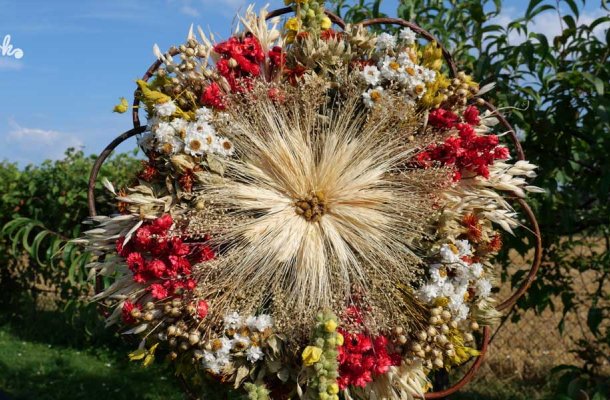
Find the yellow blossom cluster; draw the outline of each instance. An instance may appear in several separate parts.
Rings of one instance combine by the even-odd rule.
[[[302,357],[303,365],[311,371],[313,375],[311,382],[308,388],[312,397],[322,400],[338,400],[339,387],[337,383],[338,374],[337,347],[343,345],[344,338],[337,330],[337,317],[331,312],[322,312],[317,315],[317,325],[314,333],[313,344],[305,348],[302,353]]]
[[[299,32],[318,33],[331,27],[332,23],[330,19],[325,13],[324,4],[324,0],[284,0],[285,4],[294,8],[295,16],[289,19],[285,25],[286,42],[292,43]]]

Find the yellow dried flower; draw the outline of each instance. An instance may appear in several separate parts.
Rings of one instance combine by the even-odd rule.
[[[338,333],[337,332],[336,339],[336,345],[338,346],[342,346],[344,343],[344,338],[342,334]]]
[[[316,346],[307,346],[303,351],[302,356],[303,364],[306,366],[310,366],[314,364],[319,361],[323,351],[322,349]]]
[[[441,69],[443,61],[443,55],[441,47],[435,42],[431,42],[424,47],[422,54],[422,65],[426,67],[437,71]]]
[[[338,394],[339,392],[339,387],[337,383],[333,383],[329,385],[327,390],[329,394],[334,395]]]
[[[129,105],[127,99],[123,97],[120,98],[120,103],[114,106],[113,111],[113,112],[120,113],[124,113],[129,109]]]
[[[291,31],[295,31],[299,30],[300,26],[300,22],[298,18],[296,17],[292,17],[294,18],[291,18],[286,22],[285,27],[286,29]]]
[[[322,20],[320,25],[323,30],[326,30],[331,28],[332,24],[332,22],[329,17],[325,16]]]
[[[335,331],[337,327],[337,323],[333,319],[329,319],[325,324],[324,326],[326,331],[330,333],[334,332]]]

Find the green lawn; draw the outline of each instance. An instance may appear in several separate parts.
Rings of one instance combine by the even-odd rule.
[[[108,334],[96,342],[95,337],[85,333],[87,327],[80,325],[76,328],[68,325],[60,311],[42,311],[20,306],[18,311],[0,310],[0,392],[6,395],[12,400],[107,400],[112,399],[179,400],[183,399],[177,382],[161,363],[145,369],[139,364],[131,363],[126,356],[131,346],[125,345],[118,339]],[[113,343],[111,350],[105,343]]]

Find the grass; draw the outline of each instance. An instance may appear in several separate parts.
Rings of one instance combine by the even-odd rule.
[[[145,369],[140,365],[129,361],[127,355],[131,347],[122,343],[117,337],[108,334],[96,342],[95,336],[87,335],[85,326],[69,327],[64,315],[59,311],[42,311],[26,307],[18,312],[0,311],[0,400],[3,394],[12,400],[109,400],[137,399],[150,400],[180,400],[184,399],[177,381],[161,362]]]
[[[178,393],[176,385],[165,377],[158,368],[143,369],[138,365],[128,363],[125,358],[106,349],[82,351],[66,347],[56,347],[49,344],[24,341],[3,326],[0,330],[0,372],[0,387],[12,399],[36,399],[40,400],[71,399],[137,399],[158,400],[183,399]]]

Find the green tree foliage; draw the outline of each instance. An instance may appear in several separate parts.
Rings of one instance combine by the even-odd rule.
[[[0,162],[0,223],[2,227],[0,241],[0,308],[16,312],[20,308],[15,306],[24,302],[45,308],[60,308],[66,310],[65,317],[70,324],[87,329],[97,323],[95,308],[87,304],[85,297],[91,290],[85,266],[90,257],[69,240],[80,237],[83,221],[88,217],[87,198],[88,177],[96,158],[92,156],[86,157],[82,152],[69,149],[62,160],[52,161],[48,160],[39,165],[30,165],[20,170],[15,163]],[[131,154],[121,154],[107,160],[100,173],[100,179],[106,177],[118,187],[126,186],[140,162]],[[95,188],[100,213],[111,213],[113,201],[99,182]]]
[[[401,0],[397,10],[398,17],[414,22],[433,33],[449,50],[460,66],[482,84],[496,82],[496,89],[487,95],[497,107],[512,107],[504,110],[510,121],[525,138],[522,143],[529,160],[541,167],[536,183],[547,190],[547,195],[532,198],[542,231],[544,250],[542,271],[529,292],[517,305],[523,309],[533,308],[538,312],[554,307],[557,296],[562,300],[564,317],[570,313],[586,313],[586,322],[580,335],[589,339],[578,342],[576,350],[585,363],[586,378],[570,369],[562,377],[572,393],[596,386],[594,377],[604,361],[610,361],[610,329],[606,322],[610,317],[608,285],[610,276],[610,148],[610,49],[610,14],[605,0],[599,3],[598,19],[582,18],[585,2],[576,0],[549,1],[533,0],[510,22],[501,24],[502,1],[498,0]],[[335,0],[335,10],[351,22],[380,16],[380,0],[352,2]],[[534,21],[543,18],[556,22],[559,33],[552,37],[537,31]],[[581,274],[596,277],[596,288],[584,294],[578,288]],[[527,239],[509,238],[507,247],[519,249],[524,255],[528,248]],[[516,285],[524,276],[522,271],[511,278]],[[508,265],[508,252],[500,256],[500,260]],[[563,329],[564,318],[558,328]]]

